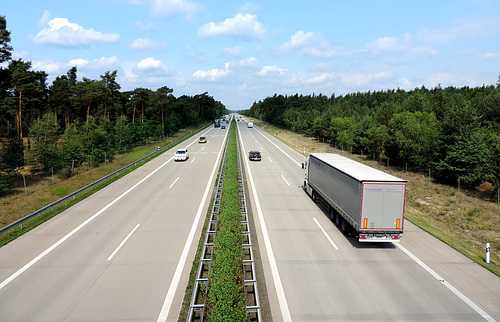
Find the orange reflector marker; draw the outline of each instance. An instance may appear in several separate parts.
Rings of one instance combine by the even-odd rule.
[[[396,222],[396,228],[399,229],[400,227],[400,219],[397,219]]]
[[[367,218],[364,218],[364,225],[363,223],[364,227],[362,228],[367,228]]]

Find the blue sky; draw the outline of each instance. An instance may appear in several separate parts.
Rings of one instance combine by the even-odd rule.
[[[25,1],[3,1],[0,12],[6,19],[14,50],[13,58],[31,61],[35,70],[45,70],[49,75],[49,84],[57,76],[65,74],[73,66],[77,66],[79,81],[84,77],[98,79],[107,71],[118,70],[117,80],[124,91],[142,87],[154,90],[162,86],[173,88],[175,96],[207,93],[233,110],[248,109],[254,102],[275,94],[305,94],[343,95],[350,93],[395,89],[411,90],[421,86],[432,87],[496,85],[500,72],[500,0],[440,0],[426,1],[364,0],[352,1],[338,0],[308,1],[282,0],[246,2],[214,0],[206,1],[184,0],[29,0]]]

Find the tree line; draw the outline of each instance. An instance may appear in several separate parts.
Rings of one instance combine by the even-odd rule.
[[[496,188],[500,187],[500,78],[498,86],[466,87],[453,87],[428,89],[423,87],[408,91],[402,89],[349,94],[342,96],[309,95],[305,96],[296,94],[292,96],[275,95],[254,103],[251,108],[243,113],[282,127],[317,138],[350,152],[385,160],[389,159],[391,164],[411,167],[416,170],[433,169],[433,174],[438,181],[449,183],[463,183],[471,186],[486,182],[492,183]]]
[[[95,162],[103,161],[107,154],[109,159],[122,148],[152,138],[160,138],[174,133],[180,129],[212,120],[228,112],[224,105],[206,92],[198,95],[174,97],[172,88],[164,86],[154,90],[140,87],[130,91],[121,91],[121,87],[117,80],[117,71],[108,71],[98,79],[84,78],[78,81],[77,67],[70,68],[65,75],[57,76],[50,85],[47,81],[48,73],[33,70],[31,61],[13,60],[10,42],[10,32],[6,29],[6,18],[0,15],[0,78],[0,178],[4,179],[25,165],[34,165],[44,169],[61,169],[69,165],[87,160],[89,156]],[[8,182],[0,179],[0,189]]]

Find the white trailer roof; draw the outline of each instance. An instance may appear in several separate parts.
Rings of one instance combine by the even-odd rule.
[[[387,182],[385,181],[394,182],[407,182],[407,181],[360,163],[337,154],[325,153],[311,153],[311,155],[330,165],[335,168],[359,181],[368,181]]]

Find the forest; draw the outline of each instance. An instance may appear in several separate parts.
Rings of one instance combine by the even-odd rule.
[[[49,74],[42,71],[34,71],[30,61],[12,60],[13,49],[10,45],[10,33],[7,29],[5,17],[0,16],[0,193],[10,188],[12,178],[21,168],[29,166],[32,171],[54,170],[69,173],[67,169],[88,160],[96,164],[109,160],[127,147],[153,139],[157,140],[170,135],[182,128],[186,128],[213,120],[228,112],[222,103],[209,96],[207,92],[198,95],[174,97],[172,88],[164,86],[154,90],[143,88],[136,88],[130,91],[122,91],[117,81],[117,71],[108,71],[98,79],[77,78],[77,67],[70,68],[65,75],[58,75],[50,85],[47,81]]]
[[[423,87],[408,91],[402,89],[349,94],[341,96],[310,95],[306,96],[300,95],[285,96],[276,94],[254,103],[249,110],[242,113],[284,128],[313,137],[351,153],[365,156],[417,171],[425,171],[432,170],[433,177],[440,182],[451,184],[462,184],[471,187],[487,182],[496,191],[500,186],[500,79],[496,86],[484,86],[475,88],[463,87],[457,88],[453,87],[428,89]]]

